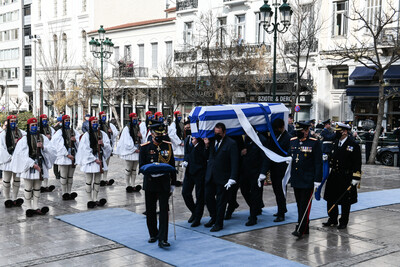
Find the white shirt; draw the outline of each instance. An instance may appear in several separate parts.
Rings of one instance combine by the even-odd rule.
[[[339,141],[339,147],[340,147],[344,144],[348,137],[344,138],[344,139]]]

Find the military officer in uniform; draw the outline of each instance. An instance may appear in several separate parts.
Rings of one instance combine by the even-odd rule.
[[[295,230],[292,234],[300,238],[303,234],[308,234],[309,228],[309,215],[311,207],[311,203],[314,191],[313,189],[318,187],[322,179],[322,155],[320,143],[317,139],[309,136],[310,132],[310,123],[306,122],[297,122],[295,126],[296,133],[296,137],[291,138],[290,143],[289,153],[292,157],[291,182],[292,188],[293,186],[298,210],[298,224]]]
[[[328,214],[329,218],[327,222],[322,225],[326,227],[336,225],[338,224],[338,209],[337,205],[341,205],[341,217],[339,220],[339,224],[338,229],[344,229],[347,227],[351,205],[357,202],[357,186],[360,182],[361,178],[361,151],[359,146],[350,135],[351,130],[351,126],[341,123],[337,123],[335,131],[336,133],[336,139],[333,145],[332,155],[330,161],[331,172],[327,180],[324,197],[327,202],[327,209],[329,210],[336,202],[346,192],[344,196]]]
[[[320,135],[322,139],[322,153],[328,155],[330,155],[332,148],[332,144],[335,139],[336,134],[331,129],[331,123],[330,119],[327,120],[322,122],[324,126],[324,128],[321,133]]]
[[[147,225],[150,236],[149,243],[153,243],[157,241],[160,248],[171,246],[168,242],[168,200],[175,187],[176,177],[176,173],[170,174],[162,174],[144,175],[143,184],[143,188],[145,191],[145,200]],[[155,162],[166,163],[174,167],[175,167],[175,161],[172,146],[167,135],[164,135],[166,130],[164,124],[154,122],[151,126],[151,131],[152,139],[149,141],[141,145],[139,157],[139,166],[142,167],[144,165]],[[160,208],[159,223],[159,228],[157,228],[157,224],[156,205],[158,200]]]

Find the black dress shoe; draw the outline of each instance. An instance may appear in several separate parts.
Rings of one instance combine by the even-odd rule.
[[[214,225],[210,230],[210,232],[217,232],[223,229],[223,227],[216,225]]]
[[[225,215],[224,220],[230,220],[232,217],[233,212],[227,211]]]
[[[262,213],[262,209],[261,208],[257,211],[256,215],[261,215]]]
[[[245,224],[245,226],[252,226],[256,224],[257,224],[257,220],[255,219],[249,219]]]
[[[155,243],[157,241],[157,237],[150,237],[148,241],[148,243]]]
[[[158,243],[158,246],[161,247],[159,248],[170,247],[170,243],[166,242],[168,241],[162,241],[161,239]]]
[[[326,222],[321,224],[325,227],[335,226],[339,223],[338,222],[334,222],[329,220]]]
[[[193,213],[189,219],[188,218],[188,223],[192,223],[195,219],[195,215]]]
[[[201,225],[200,220],[194,220],[192,224],[191,223],[191,227],[196,227],[200,225]]]
[[[214,225],[216,221],[214,219],[210,219],[209,222],[208,222],[205,224],[203,225],[208,228],[213,226]]]
[[[272,215],[276,217],[278,216],[278,213],[276,213],[274,214]]]
[[[347,227],[347,225],[341,224],[340,223],[338,227],[337,225],[337,229],[346,229]]]
[[[275,222],[280,222],[285,221],[285,216],[278,216],[272,221]]]
[[[299,238],[303,235],[296,230],[291,233],[291,234]]]

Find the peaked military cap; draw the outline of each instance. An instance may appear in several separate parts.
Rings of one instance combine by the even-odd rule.
[[[331,120],[329,119],[326,120],[321,123],[325,125],[327,124],[330,124],[331,122]]]
[[[310,123],[311,122],[300,121],[298,122],[295,123],[295,128],[296,132],[298,130],[304,130],[302,129],[306,130],[311,126]]]
[[[335,124],[337,125],[336,126],[335,131],[339,131],[344,129],[349,130],[351,130],[351,126],[347,124],[339,122]]]

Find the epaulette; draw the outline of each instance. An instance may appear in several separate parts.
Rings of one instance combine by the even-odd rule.
[[[140,145],[141,146],[145,146],[151,143],[152,142],[148,141],[147,142]]]
[[[318,139],[311,137],[309,139],[314,141],[318,141],[316,140]]]
[[[291,140],[296,140],[297,138],[298,137],[293,137],[289,140],[293,141]]]
[[[163,142],[169,144],[173,144],[171,142],[163,140]]]

